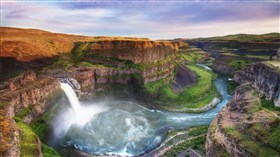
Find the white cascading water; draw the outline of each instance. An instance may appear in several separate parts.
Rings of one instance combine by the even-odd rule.
[[[60,83],[61,85],[61,87],[65,93],[67,97],[74,112],[76,116],[76,117],[80,117],[80,114],[82,114],[81,111],[81,106],[77,96],[75,92],[69,84],[65,83]]]
[[[217,78],[214,83],[218,91],[223,98],[223,101],[219,103],[215,109],[203,113],[193,114],[169,112],[156,110],[150,110],[134,102],[128,101],[107,101],[96,103],[93,101],[82,102],[80,103],[75,92],[69,84],[65,83],[61,83],[61,87],[65,93],[70,103],[62,104],[61,108],[53,122],[53,128],[55,140],[64,146],[72,146],[79,150],[90,154],[109,155],[132,156],[137,156],[147,152],[157,147],[167,135],[168,130],[173,129],[184,129],[192,126],[209,124],[216,115],[220,109],[230,101],[231,97],[227,92],[227,80],[222,78]]]
[[[53,123],[54,133],[55,137],[63,137],[64,135],[72,125],[75,125],[81,128],[89,121],[92,120],[99,114],[106,111],[108,108],[105,106],[100,107],[95,105],[96,106],[82,106],[78,99],[78,98],[75,92],[69,84],[65,83],[60,83],[62,89],[66,95],[69,101],[71,107],[67,109],[62,111],[56,118]]]

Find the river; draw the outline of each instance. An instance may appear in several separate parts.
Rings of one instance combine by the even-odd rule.
[[[217,90],[221,96],[223,100],[213,109],[203,113],[180,113],[155,110],[151,110],[140,105],[132,101],[105,101],[100,103],[88,102],[78,104],[81,106],[79,113],[75,112],[70,108],[61,113],[54,122],[55,129],[54,130],[56,138],[62,146],[73,146],[80,150],[91,154],[108,155],[137,156],[145,153],[157,147],[164,139],[170,129],[184,129],[191,126],[206,125],[210,123],[220,110],[231,98],[227,91],[227,79],[219,76],[214,82]]]

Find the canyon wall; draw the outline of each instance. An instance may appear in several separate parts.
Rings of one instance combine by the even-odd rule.
[[[150,95],[145,93],[145,85],[151,83],[162,80],[159,85],[164,85],[174,78],[175,67],[175,62],[181,62],[181,58],[178,54],[178,47],[183,46],[183,42],[163,41],[154,41],[144,38],[130,38],[90,37],[60,34],[37,30],[8,28],[0,27],[1,43],[1,50],[0,57],[6,62],[1,62],[0,69],[0,73],[10,78],[18,75],[14,78],[1,80],[0,91],[0,117],[1,121],[0,142],[0,156],[20,156],[20,152],[21,137],[26,133],[17,126],[21,123],[29,124],[33,122],[51,107],[55,98],[61,96],[62,92],[60,88],[59,79],[68,78],[73,78],[80,84],[82,93],[86,95],[90,95],[102,91],[106,92],[118,85],[118,87],[135,86],[134,92],[142,94],[138,99],[149,99]],[[70,63],[68,67],[54,67],[54,63],[58,62],[62,58],[66,58],[65,62]],[[41,156],[41,144],[37,135],[35,135],[38,147],[37,156]],[[51,62],[41,65],[42,62],[35,61],[43,58],[52,59]],[[20,71],[14,71],[22,65],[25,67]],[[21,114],[20,122],[14,120]],[[85,66],[79,64],[83,62],[89,63]],[[36,72],[28,71],[28,69],[34,69]],[[15,66],[9,63],[20,63]],[[9,75],[9,71],[16,74]]]
[[[156,62],[164,59],[164,58],[177,53],[179,44],[175,42],[163,41],[148,41],[150,40],[144,41],[126,41],[117,40],[113,41],[100,41],[94,42],[88,46],[89,52],[91,54],[99,55],[105,57],[112,57],[117,58],[123,60],[129,60],[136,64],[145,64],[153,62]]]
[[[277,65],[272,64],[268,63],[263,62],[265,63],[258,63],[251,65],[247,67],[243,70],[237,71],[234,76],[234,80],[240,83],[241,84],[249,84],[254,88],[262,95],[264,95],[267,99],[271,100],[272,98],[274,101],[275,105],[280,107],[280,80],[279,63],[275,62]]]
[[[279,113],[279,108],[273,109],[273,99],[275,106],[279,106],[279,87],[280,79],[279,62],[264,62],[253,64],[242,70],[236,72],[234,76],[234,80],[239,82],[241,85],[237,87],[231,101],[224,107],[222,109],[212,122],[208,130],[207,140],[205,145],[207,154],[209,157],[224,156],[249,156],[280,156],[279,137],[280,124]],[[264,95],[267,100],[260,98]],[[272,106],[266,106],[271,103]]]
[[[35,119],[44,113],[52,104],[50,103],[52,98],[56,96],[60,95],[60,88],[59,81],[53,78],[49,77],[37,77],[35,73],[30,71],[16,78],[10,80],[1,84],[0,89],[0,96],[1,94],[0,103],[0,123],[1,127],[0,136],[1,137],[0,156],[20,156],[20,139],[21,133],[18,129],[14,120],[14,116],[20,113],[20,112],[27,111],[23,117],[23,122],[29,124]]]
[[[1,38],[0,45],[0,51],[1,49],[0,57],[4,57],[15,58],[19,61],[32,61],[37,59],[48,58],[56,56],[61,54],[70,53],[73,48],[77,42],[87,43],[89,45],[88,49],[88,53],[93,54],[100,55],[106,57],[112,57],[124,60],[130,60],[136,63],[146,63],[159,61],[169,55],[177,52],[178,47],[183,44],[179,42],[165,41],[152,41],[147,38],[116,37],[102,37],[104,36],[97,37],[85,36],[62,34],[49,32],[41,30],[33,29],[24,29],[4,27],[0,27],[0,34]]]

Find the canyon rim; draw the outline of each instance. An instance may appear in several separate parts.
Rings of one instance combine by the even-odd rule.
[[[30,1],[26,0],[16,1],[2,0],[1,4],[0,57],[0,157],[81,157],[104,156],[182,157],[184,156],[231,157],[280,157],[280,58],[279,1],[154,1],[117,1]]]

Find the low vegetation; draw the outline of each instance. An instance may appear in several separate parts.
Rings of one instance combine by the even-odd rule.
[[[233,81],[228,81],[228,91],[230,95],[233,95],[236,87],[239,85],[237,82]]]
[[[261,141],[257,141],[252,139],[252,133],[246,134],[240,131],[239,129],[230,127],[232,128],[225,128],[225,130],[228,136],[229,136],[236,141],[238,145],[247,151],[253,156],[266,156],[271,157],[278,156],[279,153]],[[261,130],[265,130],[263,127]],[[279,133],[279,131],[277,130],[278,132],[275,133]],[[279,142],[279,140],[276,141]],[[268,137],[267,140],[269,139]],[[259,131],[258,133],[260,133]],[[278,134],[277,136],[279,136]]]
[[[40,151],[40,143],[38,136],[34,133],[30,127],[21,121],[18,121],[17,124],[18,130],[19,128],[20,136],[20,144],[21,156],[38,156]]]
[[[231,41],[248,42],[271,42],[275,40],[279,40],[279,33],[271,33],[267,34],[258,35],[242,34],[230,35],[218,37],[204,38],[203,41]],[[203,38],[199,38],[195,40],[202,40],[202,39]]]
[[[273,100],[267,100],[264,96],[261,98],[260,105],[260,106],[273,111],[279,111],[280,113],[280,107],[276,107],[274,104]]]
[[[208,130],[208,126],[195,126],[197,127],[192,127],[188,129],[188,133],[189,137],[182,140],[185,140],[181,143],[179,144],[174,144],[171,149],[164,153],[162,156],[167,157],[173,157],[177,155],[182,153],[188,155],[188,153],[186,153],[187,149],[190,148],[194,150],[200,154],[201,155],[205,155],[205,149],[206,135]]]
[[[38,153],[41,148],[44,157],[56,157],[60,156],[54,149],[41,142],[40,139],[42,139],[46,132],[49,126],[49,125],[46,120],[50,119],[50,117],[54,116],[54,111],[58,105],[57,103],[54,107],[47,112],[42,115],[38,120],[34,122],[29,125],[23,122],[23,118],[31,111],[30,108],[25,108],[19,111],[19,112],[14,118],[15,122],[16,120],[16,125],[19,130],[20,136],[20,144],[21,156],[36,156],[40,155]]]
[[[157,94],[160,88],[167,82],[169,82],[170,78],[171,77],[167,77],[156,81],[150,82],[145,84],[145,88],[148,93],[151,94]]]
[[[184,89],[181,92],[177,93],[174,92],[171,87],[172,84],[170,83],[164,86],[159,89],[159,95],[156,102],[159,104],[165,104],[161,107],[170,109],[175,108],[200,108],[204,106],[206,104],[210,103],[212,99],[216,96],[217,96],[217,93],[213,83],[214,78],[214,74],[210,72],[205,70],[202,68],[195,65],[187,65],[187,69],[188,68],[194,71],[197,75],[197,83],[191,86]]]
[[[191,62],[191,63],[195,63],[204,56],[204,54],[196,53],[185,53],[181,54],[182,58],[187,60]]]
[[[202,50],[198,48],[188,47],[184,49],[181,49],[179,50],[181,58],[184,60],[186,60],[190,62],[191,63],[196,63],[205,56],[206,53]]]
[[[238,70],[242,69],[246,67],[252,63],[253,62],[251,62],[247,60],[236,59],[232,59],[231,61],[230,59],[229,66],[233,67]]]

